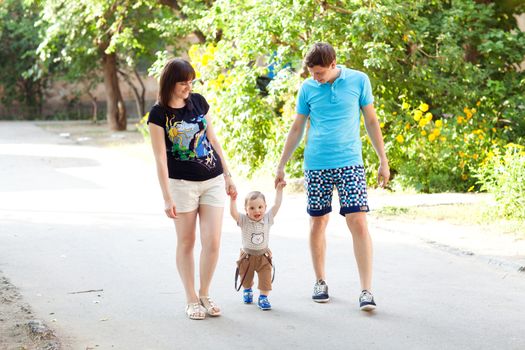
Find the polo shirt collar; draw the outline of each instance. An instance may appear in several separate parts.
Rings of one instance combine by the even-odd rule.
[[[336,83],[336,81],[346,79],[347,73],[346,69],[344,66],[340,65],[336,65],[336,67],[340,69],[340,72],[338,77],[336,78],[332,84],[332,85]],[[329,83],[320,83],[313,79],[312,80],[318,85],[316,86],[320,86],[326,84],[331,84]]]

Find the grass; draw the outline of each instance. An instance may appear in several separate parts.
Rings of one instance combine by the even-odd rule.
[[[515,235],[521,239],[525,239],[525,222],[517,220],[513,220],[496,217],[491,212],[491,204],[485,202],[460,204],[453,204],[426,206],[407,207],[387,206],[373,212],[370,214],[377,217],[389,217],[398,219],[417,220],[429,220],[444,221],[459,225],[465,225],[470,226],[477,225],[481,229]]]

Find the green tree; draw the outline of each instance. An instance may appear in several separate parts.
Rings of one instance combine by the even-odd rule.
[[[136,71],[138,63],[142,60],[149,62],[153,61],[155,52],[171,42],[170,38],[162,38],[156,23],[171,15],[171,10],[152,0],[142,0],[138,1],[118,0],[109,1],[97,0],[82,2],[67,0],[43,0],[43,10],[38,24],[42,34],[42,42],[37,52],[47,68],[59,64],[68,80],[85,80],[89,82],[101,76],[104,82],[107,100],[107,119],[111,130],[126,130],[127,115],[119,84],[119,72],[122,77],[127,77]]]
[[[17,105],[23,114],[12,117],[22,118],[27,117],[31,114],[40,114],[44,97],[44,91],[47,80],[47,75],[33,75],[37,62],[34,52],[38,46],[38,33],[33,24],[38,18],[39,5],[35,3],[29,4],[15,0],[7,0],[0,3],[0,61],[4,67],[0,71],[0,85],[2,89],[1,102],[6,107]]]
[[[379,0],[365,2],[346,0],[331,1],[301,0],[255,1],[217,0],[203,18],[199,20],[198,26],[207,38],[215,38],[190,50],[190,56],[204,82],[203,89],[221,126],[227,152],[241,161],[247,174],[252,174],[262,166],[275,164],[294,113],[295,95],[302,78],[308,76],[301,65],[301,58],[313,42],[322,41],[330,42],[338,51],[338,62],[349,67],[365,71],[372,80],[378,113],[384,125],[384,133],[394,172],[400,179],[412,179],[402,185],[429,191],[448,189],[467,189],[474,181],[469,174],[483,159],[471,158],[461,170],[458,158],[453,157],[455,147],[462,147],[465,134],[484,128],[482,147],[486,147],[495,139],[517,140],[523,136],[523,98],[525,87],[525,75],[514,68],[525,57],[525,35],[517,29],[508,6],[504,10],[503,2],[444,0],[422,1]],[[451,145],[450,152],[430,152],[447,158],[446,166],[436,166],[436,158],[424,163],[418,158],[420,152],[408,152],[406,143],[395,142],[402,131],[405,139],[413,132],[422,133],[422,128],[404,129],[415,108],[424,102],[435,120],[424,127],[429,128],[438,119]],[[443,123],[443,119],[464,116],[465,107],[478,109],[467,128],[465,123]],[[373,175],[377,165],[372,149],[363,137],[368,174]],[[257,86],[258,79],[268,74],[268,64],[278,72],[263,92]],[[298,152],[289,170],[300,176],[301,156]],[[434,136],[425,136],[430,146],[439,148],[437,131],[429,130]],[[423,177],[437,179],[423,186],[416,186]],[[469,146],[474,149],[481,144],[477,141]],[[408,161],[418,166],[405,167]],[[450,132],[443,128],[454,125]],[[411,107],[403,110],[404,103]]]

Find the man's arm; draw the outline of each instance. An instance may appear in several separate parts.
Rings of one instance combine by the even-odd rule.
[[[390,176],[390,172],[387,158],[385,152],[383,139],[378,119],[376,114],[375,109],[372,103],[362,107],[364,118],[365,127],[378,157],[379,157],[380,163],[378,171],[378,176],[377,180],[379,185],[384,188],[388,183]]]
[[[281,158],[276,170],[275,182],[275,186],[277,189],[277,185],[284,180],[285,173],[284,172],[284,168],[286,164],[290,158],[297,147],[303,136],[303,135],[307,120],[307,116],[300,114],[296,114],[295,119],[289,131],[281,157]]]

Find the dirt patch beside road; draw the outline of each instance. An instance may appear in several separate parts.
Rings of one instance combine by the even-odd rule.
[[[61,349],[60,342],[51,329],[50,329],[41,321],[35,319],[30,307],[24,302],[22,297],[18,291],[0,271],[0,350],[56,350]]]

